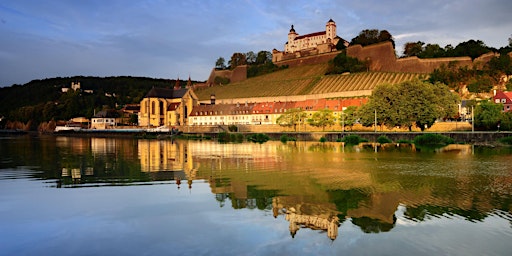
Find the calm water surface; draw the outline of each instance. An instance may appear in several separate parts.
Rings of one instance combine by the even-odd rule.
[[[291,142],[268,142],[264,144],[222,144],[206,141],[137,140],[133,139],[16,136],[0,138],[0,255],[359,255],[509,255],[512,247],[512,150],[508,148],[492,149],[460,145],[436,150],[414,149],[409,146],[390,145],[386,148],[343,146],[339,143]]]

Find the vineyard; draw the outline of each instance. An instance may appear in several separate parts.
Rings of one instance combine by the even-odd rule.
[[[269,74],[248,79],[242,82],[230,84],[197,89],[195,92],[201,101],[209,99],[211,94],[215,94],[218,99],[248,98],[255,97],[271,97],[300,95],[319,94],[339,92],[367,90],[371,90],[379,84],[386,83],[394,84],[417,78],[421,78],[422,75],[413,73],[370,72],[339,75],[325,75],[327,68],[327,62],[322,64],[306,65],[282,70]]]

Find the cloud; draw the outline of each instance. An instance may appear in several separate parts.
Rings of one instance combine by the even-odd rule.
[[[475,0],[459,1],[393,1],[299,0],[291,4],[285,1],[255,0],[241,0],[221,1],[209,0],[173,1],[153,0],[137,1],[133,0],[91,1],[38,1],[20,0],[0,3],[0,67],[0,86],[8,86],[15,83],[22,84],[34,79],[56,76],[90,75],[107,76],[126,75],[170,78],[190,76],[195,80],[206,80],[218,57],[229,59],[234,52],[282,50],[291,24],[300,35],[323,30],[327,20],[332,18],[337,24],[338,35],[347,40],[351,40],[363,29],[385,29],[395,36],[397,51],[408,41],[456,45],[470,39],[482,40],[489,46],[498,48],[507,45],[512,29],[512,19],[509,18],[512,2],[503,0],[479,1]]]

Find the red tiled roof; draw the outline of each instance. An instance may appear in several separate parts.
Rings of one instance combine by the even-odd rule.
[[[320,32],[316,32],[304,35],[299,36],[294,39],[295,40],[297,40],[310,37],[324,35],[326,34],[326,31],[322,31]]]

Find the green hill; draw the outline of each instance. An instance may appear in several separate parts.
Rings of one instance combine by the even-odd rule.
[[[200,100],[208,100],[211,94],[215,94],[217,99],[249,98],[254,97],[268,97],[289,96],[318,94],[350,91],[371,90],[380,83],[389,83],[394,84],[409,80],[416,78],[423,78],[425,74],[405,73],[379,72],[366,72],[350,74],[334,75],[325,75],[328,63],[320,63],[322,64],[307,65],[290,68],[282,70],[272,73],[248,79],[244,81],[220,86],[216,86],[196,89],[195,92]]]

